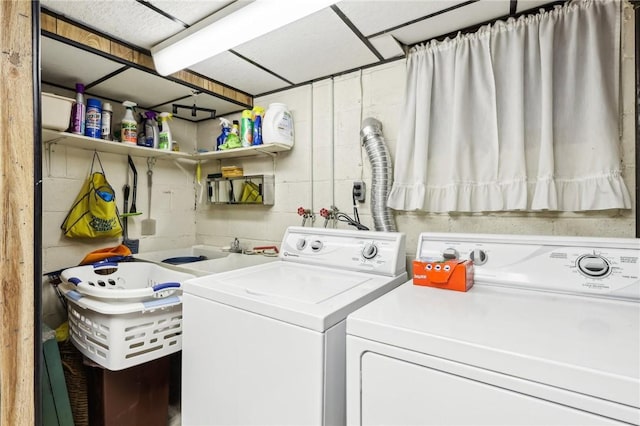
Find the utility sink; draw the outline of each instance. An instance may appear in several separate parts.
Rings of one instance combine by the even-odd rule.
[[[190,247],[154,251],[138,253],[134,257],[141,260],[172,265],[177,265],[177,266],[194,262],[211,260],[212,259],[220,259],[229,255],[229,252],[223,251],[218,247],[203,245],[195,245]]]
[[[236,253],[229,253],[227,257],[200,261],[182,265],[185,272],[191,273],[197,275],[209,275],[261,264],[277,260],[277,256],[251,255]]]
[[[204,276],[261,264],[277,260],[278,256],[267,256],[260,254],[255,254],[251,255],[224,251],[220,248],[212,246],[202,245],[196,245],[194,246],[185,248],[162,250],[136,254],[134,257],[139,260],[153,262],[166,268],[198,276]],[[170,259],[171,263],[163,262]],[[179,260],[174,263],[173,260]]]

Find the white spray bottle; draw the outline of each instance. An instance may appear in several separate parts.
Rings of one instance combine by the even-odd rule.
[[[124,101],[122,105],[126,108],[124,117],[122,118],[121,129],[121,142],[128,143],[137,144],[137,123],[135,119],[133,114],[133,110],[137,105],[136,103],[129,101]]]

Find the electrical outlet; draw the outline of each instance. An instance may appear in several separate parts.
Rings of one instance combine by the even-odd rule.
[[[363,203],[365,202],[365,195],[366,189],[365,182],[363,181],[354,181],[353,186],[353,195],[356,201]]]

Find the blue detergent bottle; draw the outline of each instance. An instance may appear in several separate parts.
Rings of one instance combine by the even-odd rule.
[[[157,114],[153,111],[146,111],[145,113],[143,146],[151,148],[158,148],[159,142],[159,129],[158,124],[156,118]]]
[[[262,138],[262,118],[265,112],[264,108],[260,107],[261,106],[257,106],[253,108],[254,121],[253,132],[252,145],[260,145],[263,143]]]

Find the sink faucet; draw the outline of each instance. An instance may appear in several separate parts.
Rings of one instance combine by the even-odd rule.
[[[240,246],[240,242],[239,242],[238,238],[234,238],[234,239],[231,243],[230,249],[229,251],[233,253],[242,253],[242,250]]]

